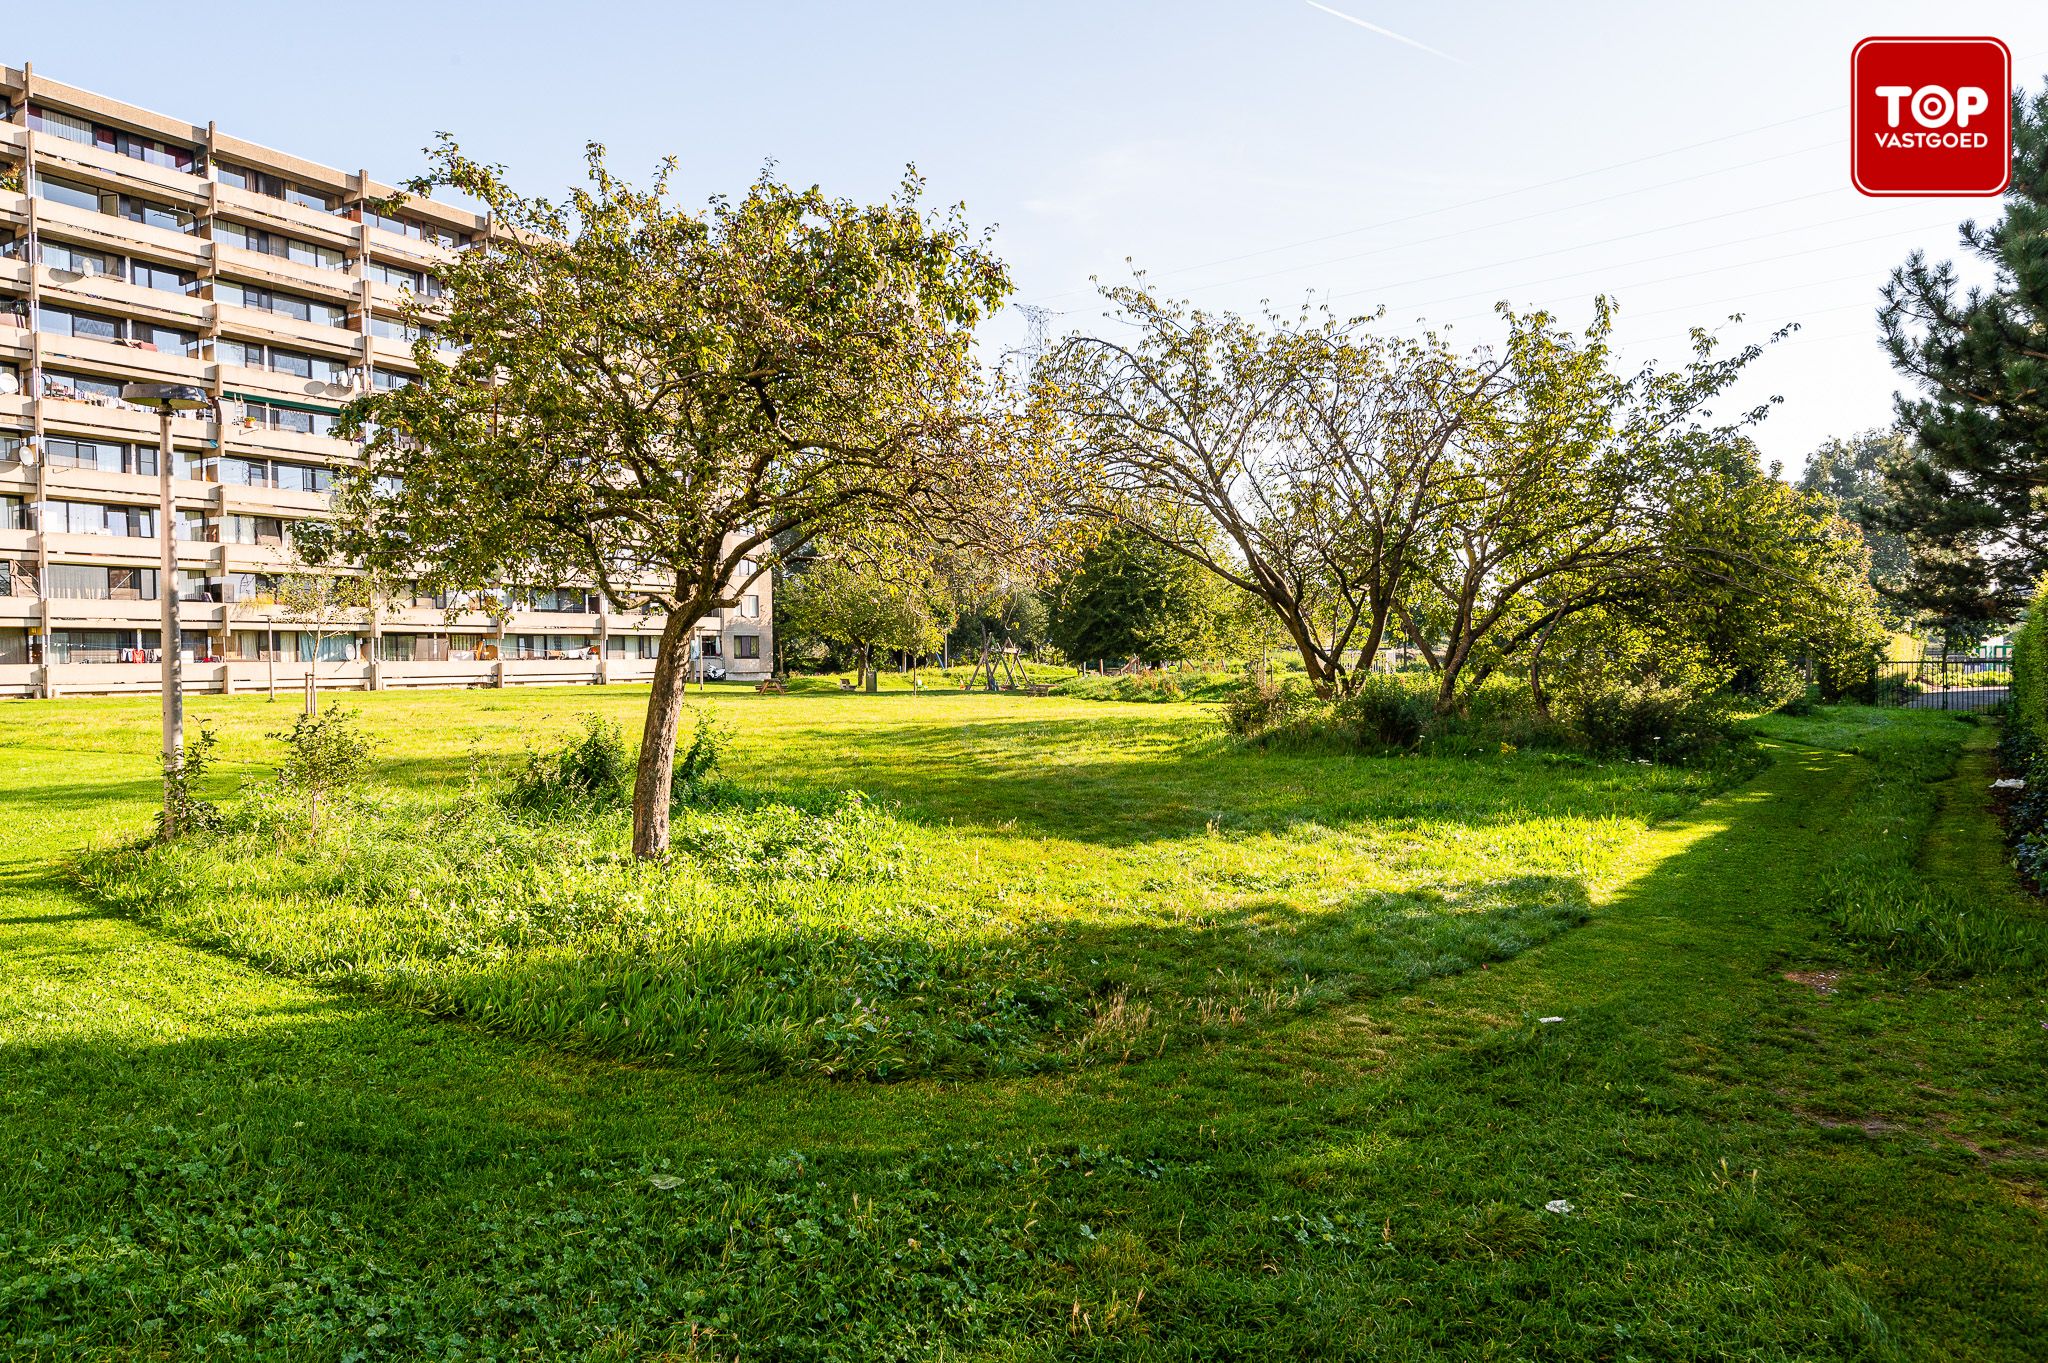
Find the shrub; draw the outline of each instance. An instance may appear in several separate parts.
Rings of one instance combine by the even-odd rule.
[[[1726,706],[1676,687],[1642,682],[1614,685],[1579,698],[1575,706],[1574,723],[1595,755],[1680,763],[1694,762],[1731,742],[1734,724]]]
[[[1416,746],[1432,716],[1432,704],[1429,696],[1392,675],[1375,673],[1363,677],[1356,690],[1331,706],[1331,721],[1360,745],[1407,749]]]
[[[630,805],[637,771],[637,754],[627,747],[620,724],[596,715],[585,715],[580,721],[584,732],[551,750],[529,749],[504,798],[511,808],[552,816],[621,808]],[[673,771],[672,805],[712,804],[723,790],[717,774],[732,731],[705,712],[694,712],[693,732],[687,747],[680,744]]]
[[[1315,698],[1299,680],[1292,678],[1277,681],[1248,666],[1244,679],[1232,687],[1225,697],[1222,718],[1227,731],[1242,740],[1263,737],[1313,706]]]
[[[157,839],[164,840],[185,834],[217,831],[223,821],[218,807],[195,794],[197,785],[218,761],[215,752],[219,741],[217,733],[207,724],[202,723],[195,738],[185,745],[180,761],[165,757],[162,762],[166,787],[166,808],[156,815]]]
[[[516,773],[505,798],[512,807],[536,813],[552,814],[618,807],[630,802],[635,772],[634,755],[627,749],[619,723],[594,715],[581,718],[584,733],[551,751],[527,750],[523,769]]]
[[[356,726],[355,714],[337,703],[316,714],[299,713],[290,732],[270,735],[286,744],[287,756],[279,775],[282,787],[304,798],[308,833],[317,840],[320,831],[321,801],[340,798],[361,783],[375,747]]]

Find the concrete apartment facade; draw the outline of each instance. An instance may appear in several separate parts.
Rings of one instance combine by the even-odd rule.
[[[337,408],[358,392],[401,384],[416,370],[401,309],[414,298],[433,306],[436,266],[484,229],[483,219],[434,201],[410,200],[395,214],[378,211],[394,188],[41,78],[28,66],[0,69],[0,697],[156,691],[160,672],[159,415],[120,400],[122,384],[137,381],[199,386],[213,407],[173,419],[173,540],[187,690],[225,692],[298,687],[313,667],[322,687],[365,688],[635,682],[651,677],[662,618],[614,611],[593,591],[517,589],[487,610],[416,596],[313,627],[275,603],[276,577],[291,565],[290,523],[325,514],[334,473],[360,461],[358,448],[330,434]],[[765,678],[773,668],[771,584],[765,574],[733,609],[700,624],[694,651],[735,678]]]

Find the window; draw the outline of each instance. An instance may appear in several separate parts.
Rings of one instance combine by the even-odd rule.
[[[44,442],[47,461],[52,468],[71,468],[154,476],[157,471],[157,451],[155,447],[49,436]]]
[[[32,105],[28,109],[28,125],[33,129],[86,145],[97,147],[168,168],[190,173],[194,164],[194,152],[139,135],[97,124],[80,117]]]
[[[273,483],[279,489],[315,493],[326,493],[332,490],[333,470],[324,467],[296,464],[280,461],[273,464]]]
[[[432,341],[435,335],[431,330],[418,327],[401,319],[383,316],[373,316],[371,320],[371,335],[410,344],[423,336]]]
[[[34,180],[36,196],[51,202],[92,212],[102,212],[102,196],[97,189],[47,175],[37,175]],[[108,195],[109,202],[116,196]]]
[[[198,352],[198,337],[196,333],[145,321],[137,321],[131,324],[131,340],[144,348],[152,348],[162,352],[192,356]]]
[[[46,596],[53,599],[126,600],[157,600],[157,569],[115,568],[65,564],[49,566],[46,579]]]
[[[760,615],[759,595],[749,594],[742,598],[740,614],[743,618],[758,619]]]
[[[369,278],[396,288],[408,290],[422,297],[438,297],[440,293],[439,282],[435,277],[419,271],[373,261],[367,264],[366,271]]]
[[[130,342],[140,347],[178,354],[194,354],[198,339],[195,333],[140,320],[131,321],[68,309],[44,306],[38,309],[38,330],[48,334],[112,342]]]
[[[276,582],[272,575],[252,573],[229,573],[221,579],[222,599],[227,602],[265,603],[275,601]]]
[[[362,212],[363,221],[382,230],[417,240],[432,242],[451,249],[469,244],[470,235],[447,228],[386,214],[366,205]]]
[[[104,535],[121,537],[154,538],[155,513],[147,508],[68,501],[50,501],[45,504],[43,527],[46,532],[80,535]]]
[[[173,232],[188,233],[193,232],[196,222],[194,215],[186,209],[122,194],[118,200],[117,215],[129,221]]]
[[[122,339],[124,327],[119,319],[54,307],[44,306],[37,309],[37,330],[47,334],[97,340],[112,341]]]
[[[28,126],[32,129],[86,145],[94,145],[96,140],[94,125],[86,119],[32,105],[28,109]]]
[[[344,252],[337,248],[318,245],[257,229],[223,221],[216,221],[213,233],[215,240],[243,249],[332,270],[347,269],[348,262]]]
[[[285,541],[285,523],[281,518],[236,514],[229,514],[220,518],[220,539],[221,543],[282,547]]]
[[[333,412],[304,410],[260,401],[244,400],[244,423],[259,428],[325,436],[333,433],[336,418]]]
[[[196,276],[190,273],[139,260],[133,263],[130,281],[136,285],[156,290],[181,294],[190,294],[196,286]]]
[[[735,635],[733,640],[735,659],[758,659],[760,655],[760,638],[756,635]]]
[[[0,497],[0,530],[28,530],[34,528],[34,519],[23,498],[18,496],[6,495]]]
[[[347,309],[343,306],[251,286],[222,281],[214,285],[214,298],[219,302],[270,312],[296,320],[338,327],[347,327]]]
[[[225,163],[216,163],[215,178],[224,186],[326,212],[335,212],[339,197],[333,193],[297,184],[275,175]]]
[[[179,569],[177,576],[177,586],[178,600],[186,602],[220,602],[222,590],[219,581],[209,580],[203,570]]]
[[[372,373],[372,382],[375,389],[382,391],[392,391],[407,386],[413,381],[411,376],[388,370],[379,369]]]
[[[52,663],[108,663],[152,661],[156,659],[160,635],[158,630],[96,630],[60,629],[51,631],[48,653]]]
[[[180,541],[200,543],[217,542],[216,530],[208,513],[202,510],[180,509],[177,513],[177,520],[174,527],[174,538]]]
[[[594,613],[599,609],[595,593],[579,589],[557,588],[532,592],[530,609],[539,612],[568,613]]]
[[[255,369],[264,369],[308,379],[315,379],[328,384],[347,385],[353,376],[353,368],[346,362],[262,345],[258,343],[223,340],[216,343],[216,357],[220,363]]]
[[[102,404],[120,403],[121,381],[92,376],[46,371],[42,374],[42,395],[46,397],[86,401]]]
[[[267,197],[282,199],[284,195],[284,183],[279,177],[224,163],[216,163],[215,176],[218,182],[226,186]]]
[[[41,242],[39,248],[41,263],[53,269],[83,275],[121,277],[125,271],[123,258],[110,254],[88,251],[53,242]]]
[[[722,658],[722,642],[718,635],[699,635],[697,639],[699,656],[708,659]]]

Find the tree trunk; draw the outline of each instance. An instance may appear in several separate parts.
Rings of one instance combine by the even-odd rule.
[[[1539,717],[1547,723],[1552,719],[1549,698],[1542,685],[1541,674],[1544,652],[1551,633],[1561,616],[1557,616],[1546,624],[1538,636],[1532,651],[1529,667],[1529,679],[1533,703]]]
[[[702,613],[671,612],[661,639],[638,759],[633,799],[633,853],[640,859],[663,859],[668,853],[670,837],[670,817],[676,745],[689,677],[688,640]]]

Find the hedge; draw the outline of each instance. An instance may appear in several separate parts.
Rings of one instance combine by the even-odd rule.
[[[2012,722],[2031,736],[2037,746],[2048,747],[2048,593],[2048,577],[2044,577],[2012,641]]]

